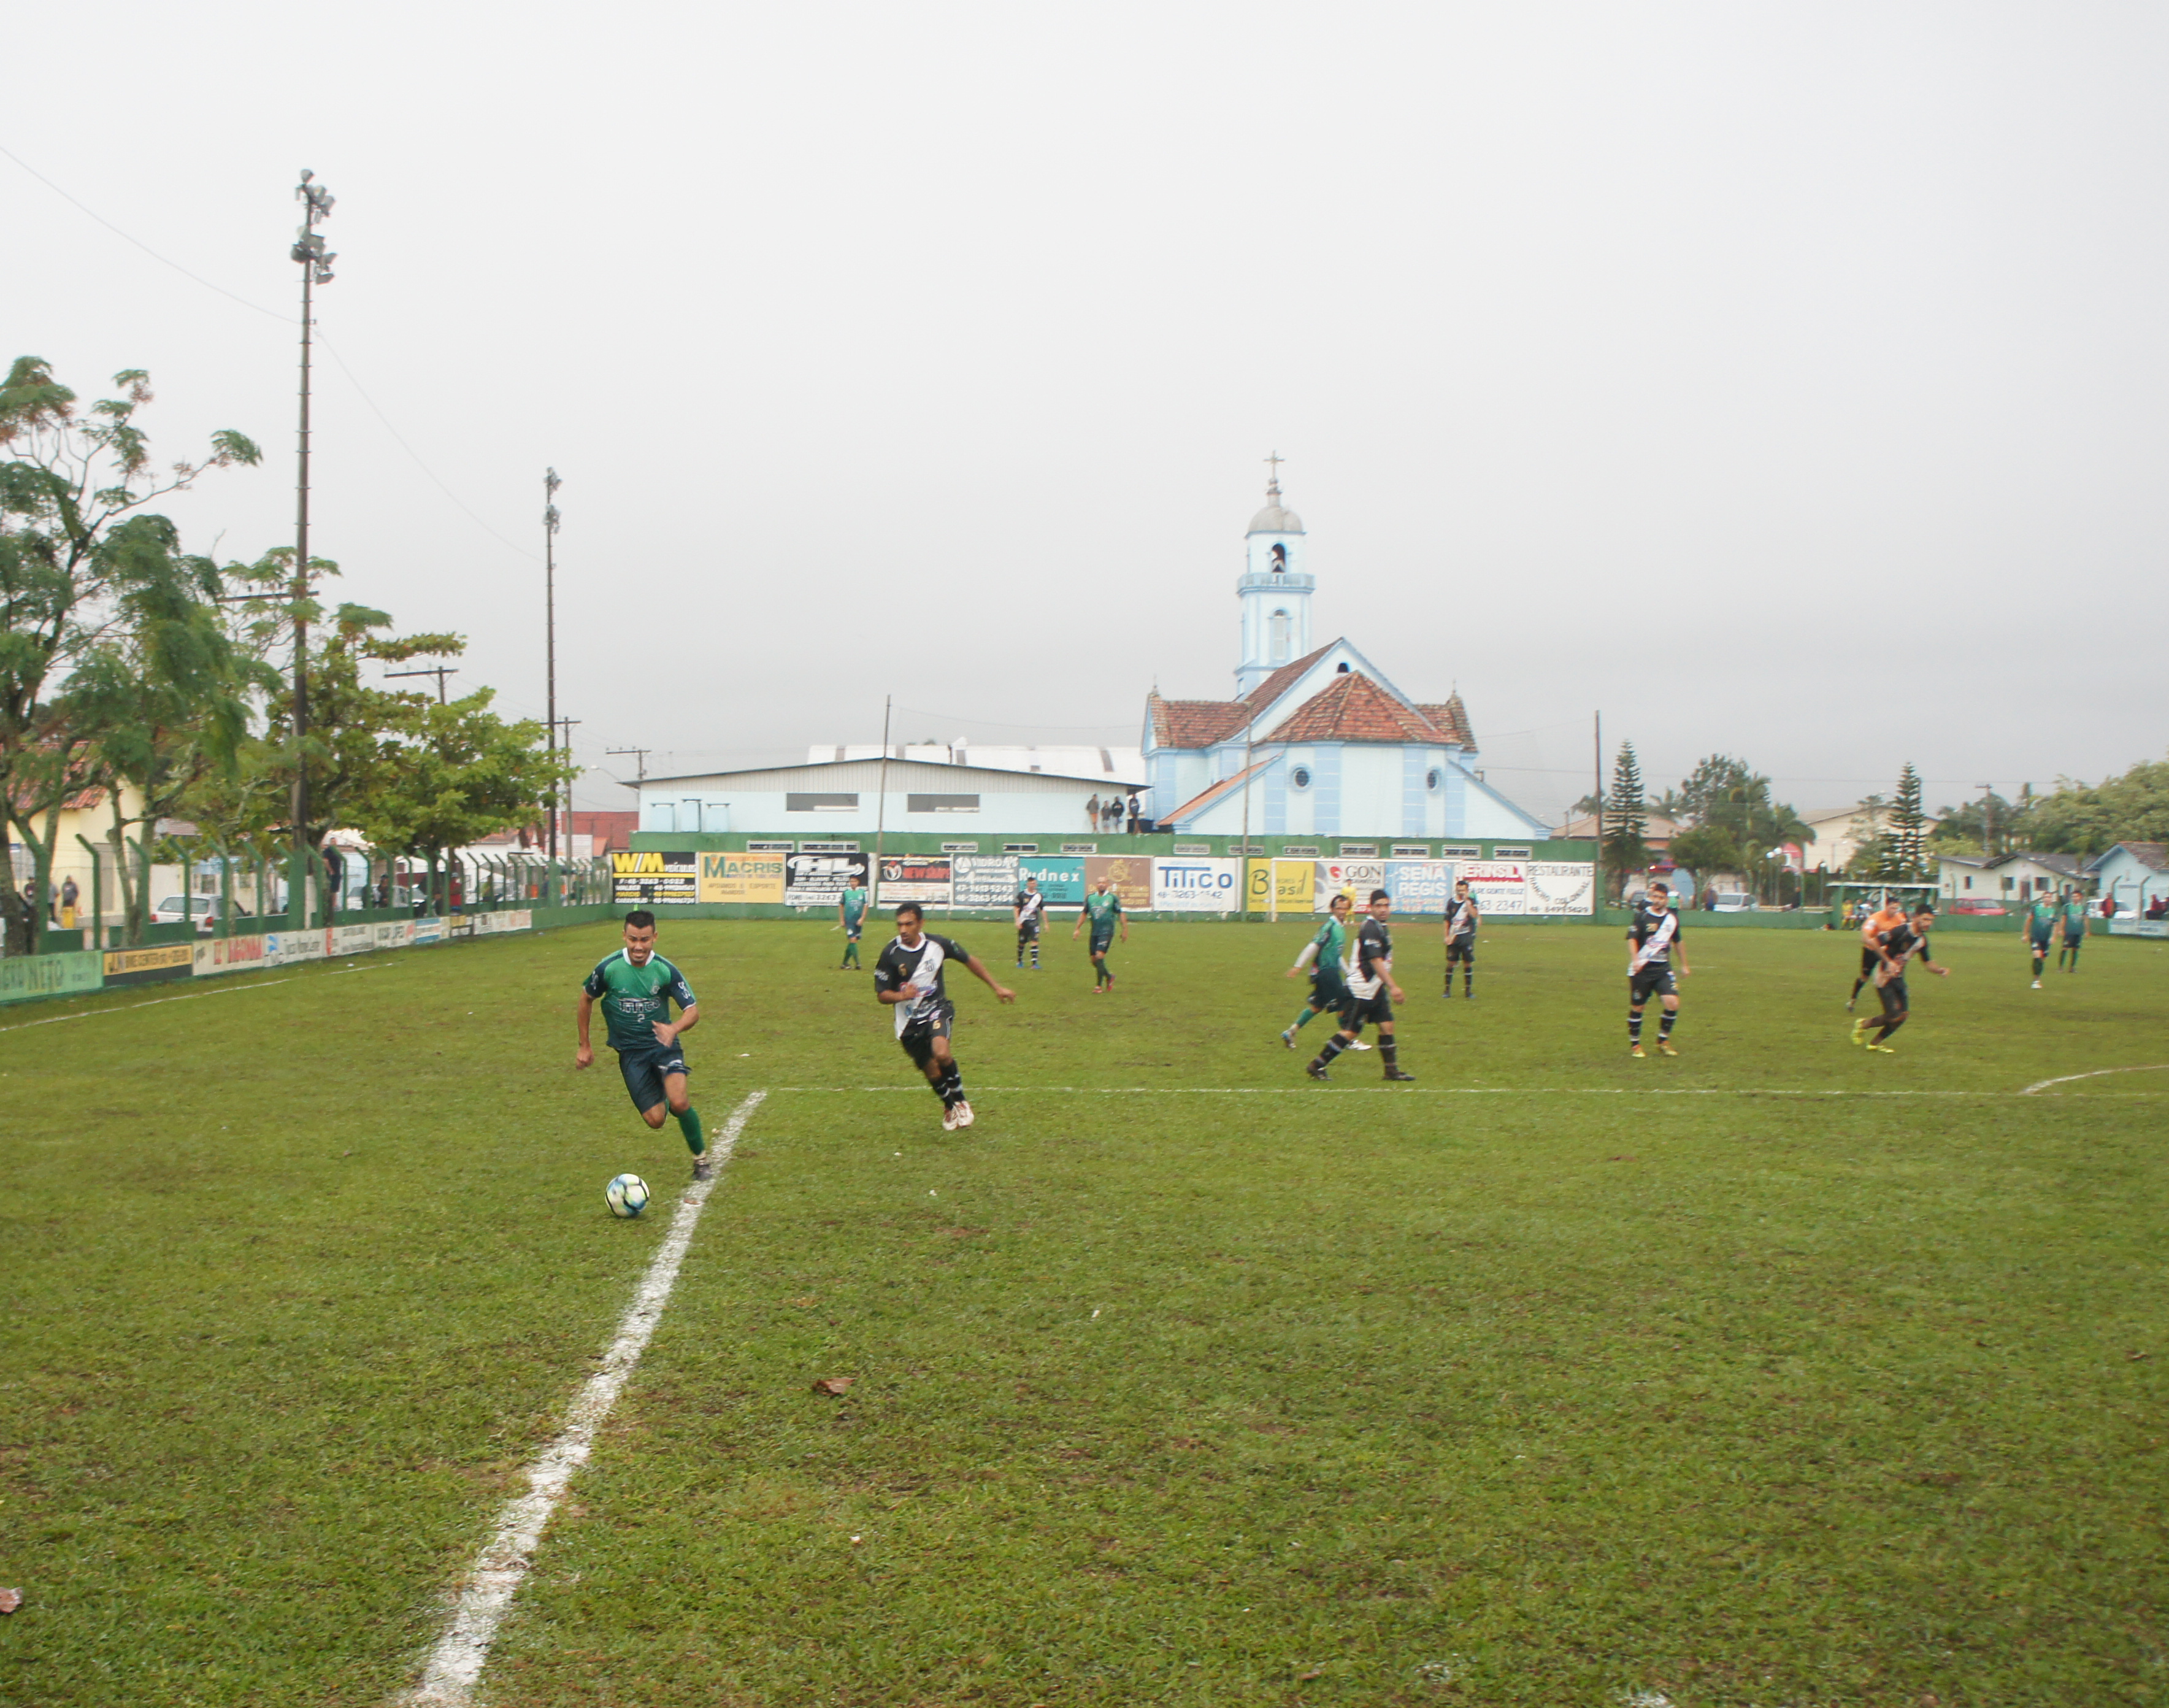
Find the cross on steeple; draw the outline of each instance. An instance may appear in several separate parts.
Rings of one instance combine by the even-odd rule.
[[[1268,493],[1269,496],[1277,499],[1281,494],[1277,482],[1277,467],[1286,459],[1282,459],[1275,451],[1266,460],[1270,468]]]

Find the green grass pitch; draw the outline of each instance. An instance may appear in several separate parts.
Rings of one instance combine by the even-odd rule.
[[[1689,929],[1680,1059],[1628,1059],[1619,936],[1589,926],[1492,926],[1474,1002],[1438,999],[1436,925],[1401,926],[1404,1087],[1381,1085],[1377,1054],[1345,1056],[1320,1087],[1276,1038],[1300,1003],[1287,968],[1303,926],[1137,925],[1107,998],[1058,928],[1041,973],[1014,971],[1005,926],[955,928],[1022,996],[1014,1010],[960,978],[957,1051],[979,1122],[949,1136],[834,933],[814,923],[665,922],[661,942],[704,998],[689,1056],[711,1130],[750,1089],[769,1089],[706,1207],[661,1325],[541,1545],[486,1670],[479,1700],[506,1708],[1308,1704],[2134,1705],[2168,1701],[2164,1148],[2169,1071],[2038,1081],[2169,1062],[2169,958],[2156,942],[2100,939],[2036,993],[2014,937],[1947,935],[1892,1057],[1846,1044],[1852,942],[1820,934]],[[573,988],[616,934],[599,926],[1,1011],[0,1579],[26,1598],[0,1625],[0,1702],[50,1707],[389,1704],[412,1686],[475,1551],[612,1337],[686,1179],[682,1142],[638,1124],[610,1063],[572,1070]],[[600,1188],[630,1167],[658,1188],[648,1218],[613,1221]]]

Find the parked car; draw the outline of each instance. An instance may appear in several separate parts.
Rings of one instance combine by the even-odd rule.
[[[1985,898],[1964,897],[1953,901],[1950,910],[1954,914],[1986,915],[2005,915],[2008,910],[1998,902]]]
[[[1759,910],[1759,903],[1751,894],[1739,892],[1716,892],[1710,910],[1721,913]]]
[[[150,912],[149,922],[156,924],[175,923],[191,919],[205,930],[216,926],[220,907],[220,897],[197,895],[184,914],[184,897],[174,893],[161,899]],[[236,918],[248,914],[247,908],[236,905]]]

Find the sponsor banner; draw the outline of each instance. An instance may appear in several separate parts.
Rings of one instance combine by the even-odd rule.
[[[839,905],[842,891],[847,888],[863,887],[870,867],[869,857],[862,853],[800,853],[784,855],[784,902],[791,906],[833,909]]]
[[[1316,877],[1315,862],[1310,860],[1253,859],[1248,862],[1248,905],[1253,910],[1307,913],[1311,910]]]
[[[346,955],[370,952],[376,947],[376,930],[373,923],[335,926],[333,931],[331,953],[337,955]]]
[[[194,976],[195,947],[192,942],[104,951],[104,983],[107,985],[122,985]]]
[[[331,929],[328,928],[312,928],[301,931],[286,931],[279,934],[281,964],[326,958],[329,952]]]
[[[698,900],[703,903],[781,903],[785,898],[785,857],[772,853],[702,852],[699,857]]]
[[[1017,858],[1017,887],[1021,889],[1026,878],[1037,878],[1041,893],[1046,897],[1048,906],[1077,907],[1081,905],[1086,889],[1084,859],[1079,857],[1023,856]]]
[[[1527,862],[1515,861],[1471,861],[1460,863],[1459,876],[1470,883],[1472,895],[1484,915],[1520,915],[1529,911],[1527,885]]]
[[[1085,889],[1096,889],[1102,877],[1107,878],[1126,914],[1151,911],[1154,907],[1154,862],[1149,857],[1090,857],[1084,858]]]
[[[1356,910],[1360,913],[1367,905],[1371,889],[1385,887],[1386,861],[1358,859],[1315,862],[1312,910],[1321,914],[1330,912],[1332,898],[1346,889],[1352,894]]]
[[[261,935],[200,940],[194,948],[194,974],[200,977],[258,968],[267,964],[267,947],[271,939]]]
[[[952,890],[952,905],[960,908],[1010,909],[1022,887],[1018,856],[961,855],[956,858]]]
[[[1388,861],[1385,887],[1392,896],[1396,913],[1445,915],[1449,908],[1457,877],[1456,862],[1426,859],[1401,859]]]
[[[408,940],[413,944],[433,943],[443,940],[445,935],[444,921],[434,916],[418,918],[412,922]]]
[[[648,851],[612,853],[613,904],[629,906],[690,904],[701,899],[697,856],[690,851]]]
[[[879,883],[875,900],[877,907],[888,907],[910,900],[929,906],[946,906],[951,904],[953,856],[885,856],[881,862]]]
[[[2150,937],[2169,937],[2169,919],[2156,920],[2120,918],[2108,922],[2108,929],[2111,935]],[[0,963],[1,969],[8,963]]]
[[[1593,915],[1595,892],[1595,866],[1591,863],[1564,863],[1537,862],[1527,866],[1527,912],[1534,915]]]
[[[1223,913],[1239,911],[1242,905],[1237,860],[1226,858],[1163,857],[1152,861],[1152,907],[1155,911]]]
[[[413,920],[378,921],[375,928],[377,933],[377,947],[381,949],[407,947],[413,940]]]
[[[103,960],[99,952],[83,951],[0,959],[0,1004],[43,996],[98,990],[104,982]]]

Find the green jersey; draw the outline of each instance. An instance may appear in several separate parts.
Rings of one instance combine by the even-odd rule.
[[[600,1000],[606,1024],[608,1046],[616,1050],[658,1049],[653,1023],[669,1021],[669,1005],[674,1000],[681,1010],[693,1007],[697,999],[681,971],[658,954],[652,954],[643,964],[635,967],[621,948],[599,963],[584,982],[583,989],[589,997]]]
[[[869,892],[863,887],[845,888],[840,894],[839,899],[846,923],[855,926],[861,921],[866,910]]]
[[[2028,910],[2028,927],[2031,936],[2037,940],[2046,941],[2053,933],[2058,910],[2056,905],[2047,901],[2036,901]]]
[[[1105,892],[1089,891],[1084,899],[1083,907],[1090,921],[1092,937],[1096,939],[1111,937],[1122,910],[1118,895],[1111,889]]]
[[[1329,916],[1314,936],[1313,942],[1317,950],[1316,964],[1319,978],[1335,981],[1344,980],[1347,933],[1346,923],[1340,920]]]
[[[2086,933],[2089,920],[2089,909],[2082,902],[2074,901],[2066,905],[2063,911],[2064,934],[2066,939],[2081,937]]]

